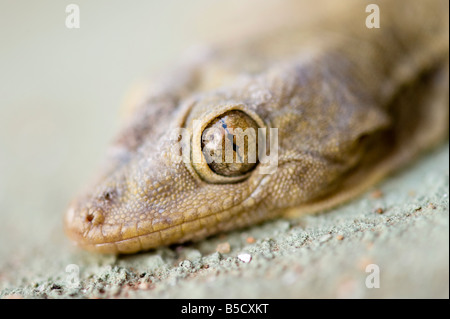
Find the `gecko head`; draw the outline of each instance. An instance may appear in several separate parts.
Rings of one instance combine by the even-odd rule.
[[[368,136],[389,125],[386,115],[378,109],[370,105],[371,100],[354,94],[345,87],[345,81],[327,81],[330,66],[323,65],[324,81],[318,81],[315,73],[311,75],[307,64],[301,64],[295,68],[290,64],[254,78],[245,79],[233,86],[196,95],[181,100],[159,97],[135,112],[127,127],[123,130],[112,149],[118,150],[111,158],[109,168],[93,187],[75,200],[65,216],[65,227],[69,236],[83,248],[105,253],[132,253],[165,245],[199,239],[216,233],[246,226],[277,216],[287,207],[314,205],[339,187],[370,146]]]
[[[95,185],[72,203],[65,216],[65,228],[70,238],[85,249],[106,253],[131,253],[164,245],[192,240],[264,219],[268,215],[257,208],[268,195],[260,188],[265,174],[260,173],[275,163],[268,161],[268,149],[261,145],[268,146],[266,124],[252,109],[241,103],[222,103],[221,107],[209,108],[197,106],[196,110],[190,108],[181,121],[167,128],[153,141],[154,136],[146,136],[135,151],[128,155],[126,160],[99,180]],[[266,155],[262,163],[257,155],[258,151]],[[277,148],[271,150],[272,156]]]

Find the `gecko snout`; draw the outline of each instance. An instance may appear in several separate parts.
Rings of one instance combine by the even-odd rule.
[[[65,230],[69,237],[76,243],[81,244],[88,242],[94,242],[102,239],[101,230],[105,220],[106,213],[104,207],[101,207],[106,203],[97,203],[96,201],[88,203],[81,201],[71,203],[65,215],[64,224]]]

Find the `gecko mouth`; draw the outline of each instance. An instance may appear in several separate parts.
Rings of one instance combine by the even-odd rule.
[[[145,234],[143,234],[120,240],[107,242],[103,241],[95,241],[87,238],[72,228],[66,228],[66,231],[75,244],[89,251],[108,254],[130,254],[174,243],[180,243],[195,239],[197,237],[203,237],[212,234],[212,232],[208,232],[200,231],[197,233],[184,234],[182,230],[182,225],[196,224],[201,225],[208,220],[211,216],[205,216],[194,221],[170,226],[160,230]],[[95,233],[102,233],[103,224],[91,229]],[[173,240],[173,235],[178,233],[185,236],[179,236],[178,240]]]
[[[216,216],[219,212],[190,221],[184,222],[166,227],[155,231],[139,234],[139,222],[132,226],[137,234],[131,237],[123,239],[123,232],[124,226],[120,225],[116,226],[112,226],[107,224],[95,224],[90,221],[82,221],[78,218],[74,216],[75,210],[71,207],[66,215],[65,230],[69,237],[73,240],[75,244],[87,250],[99,253],[112,254],[129,254],[175,243],[180,243],[214,234],[217,227],[210,225],[212,220],[217,220]],[[103,235],[108,232],[104,230],[112,227],[116,228],[116,232],[119,236],[116,240]],[[76,225],[83,224],[82,228]]]
[[[160,225],[158,230],[154,225],[149,229],[150,222],[142,221],[130,224],[110,224],[105,222],[104,213],[101,209],[79,209],[75,204],[69,208],[65,216],[64,225],[68,237],[78,246],[92,252],[108,254],[130,254],[176,243],[182,243],[187,241],[200,239],[232,228],[248,226],[252,218],[245,218],[244,212],[251,213],[250,207],[254,207],[257,203],[252,195],[257,193],[265,178],[261,178],[256,183],[255,188],[250,195],[224,210],[212,212],[206,210],[202,216],[169,224],[167,223]]]

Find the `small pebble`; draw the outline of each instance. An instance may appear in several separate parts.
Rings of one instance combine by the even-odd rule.
[[[250,244],[255,243],[255,241],[256,241],[254,237],[248,237],[246,240],[246,242]]]
[[[247,263],[251,261],[252,257],[251,255],[247,253],[242,253],[244,254],[240,254],[237,256],[242,262]]]
[[[383,214],[384,212],[385,211],[381,208],[377,208],[375,211],[375,213],[379,214]]]
[[[229,253],[231,250],[230,244],[228,242],[224,242],[217,245],[216,250],[218,252],[224,254]]]
[[[344,236],[342,235],[337,235],[336,238],[338,240],[343,240],[344,238]]]
[[[331,240],[332,235],[330,234],[326,234],[319,238],[319,242],[322,243],[328,241],[330,238]]]
[[[202,256],[201,252],[197,250],[193,249],[194,250],[188,250],[185,254],[187,259],[192,260],[197,260],[201,258]]]

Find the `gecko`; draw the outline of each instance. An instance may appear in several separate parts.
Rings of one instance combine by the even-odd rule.
[[[72,201],[64,216],[64,228],[69,237],[82,248],[99,253],[128,254],[176,243],[199,240],[215,234],[249,226],[271,219],[324,211],[351,200],[392,172],[408,164],[420,154],[447,139],[449,122],[448,87],[449,44],[448,1],[376,1],[380,9],[381,28],[367,28],[364,22],[366,17],[364,1],[355,1],[336,14],[296,21],[289,25],[246,37],[243,41],[233,41],[200,48],[180,62],[165,74],[157,77],[143,94],[130,105],[123,126],[113,142],[95,180]],[[267,129],[240,148],[233,144],[232,162],[206,161],[206,155],[223,150],[223,142],[236,143],[230,129]],[[276,167],[267,174],[267,165],[258,160],[249,162],[247,154],[251,141],[268,153],[276,151]],[[205,143],[205,131],[216,128],[215,143]],[[184,138],[186,148],[176,148]],[[270,136],[276,136],[276,144],[270,144]]]

